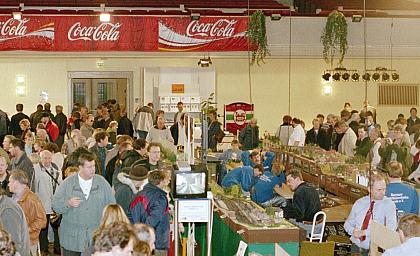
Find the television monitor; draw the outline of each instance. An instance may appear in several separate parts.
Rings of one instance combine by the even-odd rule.
[[[207,196],[208,179],[207,174],[207,169],[203,166],[195,166],[191,165],[191,171],[182,171],[176,170],[173,172],[173,176],[172,180],[173,188],[172,190],[174,198],[206,198]]]

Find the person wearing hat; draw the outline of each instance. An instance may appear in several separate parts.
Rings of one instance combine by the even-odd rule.
[[[117,175],[117,179],[121,182],[121,185],[117,187],[115,193],[116,203],[120,205],[124,210],[129,218],[129,207],[136,194],[143,189],[144,185],[148,184],[148,170],[143,166],[138,165],[133,167],[129,167]]]

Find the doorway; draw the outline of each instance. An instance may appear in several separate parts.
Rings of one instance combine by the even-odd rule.
[[[85,106],[90,110],[95,110],[97,106],[111,99],[115,99],[119,105],[126,105],[128,113],[130,113],[132,105],[130,103],[131,101],[129,97],[131,88],[130,86],[132,77],[132,72],[69,72],[69,96],[70,94],[69,110],[71,110],[75,103],[79,103],[84,106]]]

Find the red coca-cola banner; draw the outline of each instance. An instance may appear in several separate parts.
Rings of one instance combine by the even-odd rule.
[[[247,51],[247,41],[245,35],[247,24],[247,19],[242,17],[203,17],[198,21],[190,21],[190,17],[168,17],[162,18],[150,16],[113,16],[110,22],[102,24],[97,16],[28,16],[19,21],[6,16],[0,16],[0,51],[20,50],[41,51],[62,51],[66,52],[89,51],[211,51]]]
[[[248,47],[247,39],[245,34],[247,29],[248,19],[244,17],[201,17],[199,20],[191,21],[189,17],[163,17],[159,19],[159,49],[169,51],[246,51]]]

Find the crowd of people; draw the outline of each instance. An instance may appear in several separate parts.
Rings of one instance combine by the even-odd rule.
[[[186,137],[185,120],[187,113],[182,113],[182,105],[176,122],[177,128],[166,128],[163,113],[159,111],[155,114],[150,105],[137,109],[133,121],[128,119],[125,107],[119,105],[114,99],[96,107],[95,115],[86,107],[75,104],[69,118],[64,115],[62,106],[56,105],[56,115],[52,115],[50,104],[38,105],[36,111],[28,116],[24,113],[22,104],[15,105],[17,113],[9,118],[5,112],[0,111],[0,139],[3,146],[0,150],[0,250],[3,255],[87,255],[164,255],[170,254],[170,220],[172,212],[170,190],[169,185],[173,168],[171,162],[165,160],[177,146],[172,137],[177,137],[179,142]],[[143,131],[141,127],[148,127],[147,131]],[[164,154],[165,148],[169,153]]]
[[[182,147],[188,136],[192,134],[188,120],[189,114],[184,110],[182,101],[178,103],[172,126],[167,127],[164,112],[160,110],[154,111],[152,102],[136,109],[133,120],[128,119],[126,108],[111,100],[98,106],[95,112],[76,103],[69,118],[63,112],[63,106],[55,106],[56,115],[52,114],[50,104],[38,105],[36,111],[29,115],[24,114],[22,103],[16,105],[17,113],[10,117],[0,109],[0,140],[3,146],[0,150],[0,246],[8,247],[6,255],[32,255],[53,253],[61,255],[128,255],[132,252],[137,255],[171,255],[170,226],[172,200],[169,185],[173,168],[165,159]],[[361,111],[352,110],[350,104],[346,103],[340,116],[329,114],[324,123],[324,115],[319,114],[312,121],[313,128],[305,132],[305,124],[302,120],[286,115],[275,134],[283,144],[295,147],[314,144],[326,150],[334,150],[349,156],[360,156],[368,159],[373,168],[385,172],[387,177],[377,173],[373,176],[368,187],[370,195],[359,199],[355,204],[344,226],[353,243],[353,251],[366,254],[369,243],[369,222],[364,220],[369,212],[374,219],[393,230],[397,229],[397,217],[403,220],[406,214],[418,215],[418,197],[415,189],[401,182],[403,178],[417,179],[420,175],[418,168],[420,160],[419,120],[416,108],[410,109],[410,116],[407,120],[402,116],[387,123],[388,131],[382,131],[381,126],[376,123],[376,110],[366,102]],[[244,195],[264,207],[279,207],[283,209],[284,217],[310,232],[313,217],[321,208],[318,191],[303,180],[300,170],[291,167],[285,174],[284,166],[274,161],[275,153],[259,148],[259,128],[254,117],[239,133],[237,138],[231,142],[231,147],[219,157],[222,163],[218,175],[218,183],[225,188],[239,185]],[[210,150],[217,150],[217,145],[223,138],[223,129],[215,111],[209,111],[208,144]],[[287,200],[277,194],[274,190],[286,183],[294,192],[293,200]],[[416,238],[416,232],[401,228],[406,241]],[[229,168],[232,162],[242,165]]]

